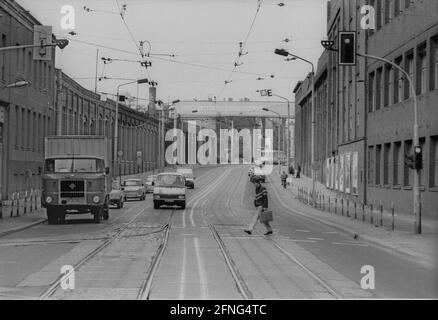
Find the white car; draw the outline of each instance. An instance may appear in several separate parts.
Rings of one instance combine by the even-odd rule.
[[[122,190],[124,191],[125,199],[132,198],[136,198],[141,200],[141,201],[145,200],[146,196],[146,190],[144,182],[140,179],[128,179],[122,182]]]
[[[154,185],[153,196],[154,208],[159,209],[163,205],[176,205],[181,206],[184,210],[186,206],[186,193],[185,178],[182,174],[174,172],[167,172],[158,174]]]

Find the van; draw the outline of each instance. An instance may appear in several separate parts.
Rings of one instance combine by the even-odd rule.
[[[186,206],[186,191],[185,178],[183,174],[175,172],[167,172],[158,174],[156,180],[154,184],[153,195],[154,209],[159,209],[163,205],[176,205],[182,207],[184,210]]]

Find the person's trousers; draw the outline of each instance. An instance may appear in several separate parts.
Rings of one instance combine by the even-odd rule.
[[[258,206],[256,210],[248,227],[248,230],[253,231],[260,217],[261,211],[262,213],[263,208],[262,206]],[[270,226],[269,222],[263,222],[264,226],[265,225],[267,232],[272,231],[272,227]]]

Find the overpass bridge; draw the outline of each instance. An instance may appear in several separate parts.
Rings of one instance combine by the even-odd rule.
[[[283,118],[287,118],[288,112],[288,105],[286,101],[181,101],[175,105],[176,113],[184,118],[193,118],[191,119],[202,118],[229,117],[249,117],[272,118],[278,117],[278,113]],[[290,101],[290,116],[293,120],[295,113],[295,109],[294,102]],[[265,108],[273,111],[273,112],[262,110]]]

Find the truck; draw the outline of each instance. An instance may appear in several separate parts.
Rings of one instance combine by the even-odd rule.
[[[74,136],[50,136],[45,138],[45,161],[42,181],[43,185],[42,200],[42,205],[47,211],[48,224],[55,224],[64,223],[67,214],[91,214],[95,223],[99,223],[104,219],[109,219],[109,206],[111,187],[111,144],[107,137],[102,136],[76,135]]]

